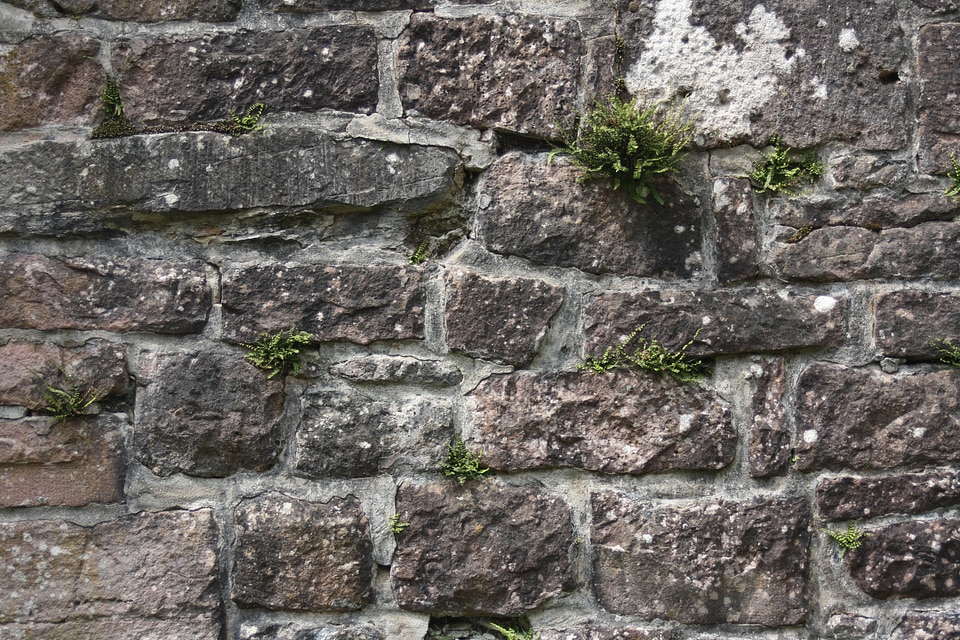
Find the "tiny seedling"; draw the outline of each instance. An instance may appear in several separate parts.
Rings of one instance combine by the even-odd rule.
[[[691,382],[703,378],[706,374],[702,361],[691,359],[686,352],[699,335],[699,329],[694,335],[679,351],[669,351],[657,339],[649,340],[640,335],[646,325],[640,325],[615,347],[608,347],[599,358],[589,357],[577,368],[594,373],[603,373],[619,368],[629,368],[633,367],[646,371],[667,373],[680,382]]]
[[[753,171],[748,176],[758,193],[782,193],[788,195],[796,195],[804,183],[813,183],[823,175],[824,168],[814,152],[798,153],[784,144],[779,136],[773,136],[768,143],[774,148],[770,153],[762,154],[761,158],[753,163]]]
[[[398,534],[402,532],[411,525],[409,522],[400,522],[400,513],[395,513],[389,520],[389,525],[390,531],[394,534]]]
[[[949,340],[940,339],[930,340],[930,345],[934,347],[940,355],[940,362],[956,367],[960,367],[960,345],[955,344]]]
[[[429,246],[429,238],[421,242],[414,254],[411,255],[408,259],[408,263],[412,265],[419,265],[427,259]]]
[[[116,77],[108,75],[104,86],[101,90],[99,96],[105,120],[92,132],[92,138],[110,138],[128,136],[137,133],[136,128],[125,118],[124,107],[120,93],[119,81]]]
[[[246,359],[256,367],[270,371],[268,379],[291,372],[295,375],[300,372],[301,366],[299,359],[300,348],[309,344],[313,334],[291,328],[288,332],[281,331],[273,335],[265,334],[256,343],[250,344],[243,343],[242,346],[250,350]]]
[[[950,157],[953,167],[951,171],[947,173],[947,177],[951,180],[951,185],[944,191],[943,196],[950,198],[956,201],[960,199],[960,163],[954,154],[950,153]]]
[[[479,479],[490,470],[482,462],[482,452],[470,452],[461,438],[457,437],[454,442],[448,445],[448,459],[440,465],[445,476],[451,476],[456,477],[459,483],[463,484],[468,480]]]
[[[869,535],[868,533],[857,529],[854,522],[850,521],[847,531],[843,532],[832,531],[825,529],[824,530],[833,540],[837,542],[841,550],[841,557],[849,550],[859,548],[862,544],[863,538]]]
[[[493,622],[482,622],[483,626],[495,631],[502,635],[505,640],[540,640],[540,633],[536,633],[531,629],[513,629],[505,627]]]
[[[82,415],[88,407],[99,399],[98,394],[91,389],[85,389],[71,376],[61,369],[61,373],[66,381],[66,385],[60,386],[47,384],[42,390],[43,404],[41,410],[53,416],[58,421],[77,416]]]
[[[259,122],[265,108],[265,103],[255,103],[246,109],[242,115],[228,112],[236,127],[245,132],[260,131],[264,128]]]

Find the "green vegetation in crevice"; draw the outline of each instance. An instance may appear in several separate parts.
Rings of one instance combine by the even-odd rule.
[[[943,196],[956,201],[960,200],[960,163],[954,154],[950,153],[950,157],[952,164],[952,170],[946,174],[951,181],[951,185],[944,191]]]
[[[770,152],[761,154],[761,158],[753,163],[753,170],[748,176],[757,193],[776,193],[788,195],[798,195],[803,184],[812,184],[823,175],[824,169],[823,165],[817,158],[815,152],[799,153],[784,144],[779,136],[774,135],[768,142],[774,149]]]
[[[430,240],[426,239],[421,242],[416,250],[408,259],[408,263],[411,265],[419,265],[428,259]]]
[[[401,533],[411,525],[407,522],[401,522],[399,513],[394,513],[390,518],[388,522],[389,528],[392,534],[397,534]]]
[[[929,344],[935,348],[940,356],[940,362],[947,364],[954,367],[960,367],[960,346],[949,340],[943,339],[934,339],[929,341]]]
[[[256,367],[271,371],[267,378],[272,378],[291,372],[296,375],[300,372],[301,366],[299,359],[299,355],[301,347],[308,345],[312,338],[312,334],[292,328],[288,332],[281,331],[273,335],[265,334],[253,344],[242,343],[250,352],[247,356],[247,360]]]
[[[475,480],[479,479],[490,470],[482,463],[482,452],[473,452],[468,449],[461,438],[457,437],[448,447],[448,459],[441,464],[441,469],[445,476],[456,478],[460,484],[464,484],[467,480]]]
[[[44,403],[36,409],[42,412],[51,415],[58,421],[82,415],[95,402],[99,399],[99,394],[92,389],[86,388],[61,368],[59,372],[64,379],[64,384],[49,383],[42,386],[41,393]]]
[[[846,531],[840,532],[824,529],[828,536],[837,543],[841,550],[841,557],[849,550],[859,548],[862,544],[863,538],[869,535],[867,532],[856,529],[855,522],[851,521]]]
[[[691,339],[677,351],[669,351],[657,339],[649,340],[640,335],[646,325],[640,325],[627,336],[621,343],[614,347],[608,347],[600,357],[589,357],[577,368],[594,373],[603,373],[616,369],[627,369],[634,368],[651,372],[666,373],[681,382],[693,382],[706,376],[706,368],[702,361],[689,358],[687,351],[699,334],[699,329]]]
[[[531,629],[518,625],[517,628],[513,628],[492,622],[483,622],[482,626],[495,631],[501,635],[504,640],[539,640],[541,636]]]

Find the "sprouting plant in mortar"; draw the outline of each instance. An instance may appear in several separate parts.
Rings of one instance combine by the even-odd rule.
[[[401,522],[399,513],[394,513],[389,520],[389,526],[391,533],[398,534],[402,532],[411,525],[409,522]]]
[[[121,97],[119,80],[115,76],[107,75],[106,82],[99,95],[104,116],[104,120],[92,133],[93,138],[107,138],[127,136],[136,133],[136,128],[125,118],[123,101]]]
[[[489,629],[496,631],[503,636],[505,640],[540,640],[540,633],[536,633],[531,629],[513,629],[505,627],[493,622],[482,622],[481,624]]]
[[[429,239],[427,239],[422,241],[415,252],[408,259],[408,263],[412,265],[419,265],[427,259],[429,246]]]
[[[678,351],[671,351],[663,346],[658,340],[645,338],[640,335],[646,325],[644,324],[633,330],[624,340],[614,347],[608,347],[600,357],[589,357],[577,368],[595,373],[604,373],[614,369],[634,367],[646,371],[667,373],[681,382],[690,382],[703,378],[706,374],[705,367],[701,361],[689,357],[687,351],[699,334],[699,329],[690,340]]]
[[[87,408],[99,399],[97,392],[90,388],[84,389],[71,375],[60,369],[61,374],[67,383],[63,385],[48,384],[40,391],[43,398],[43,406],[39,409],[53,416],[57,421],[81,415],[85,412]]]
[[[312,338],[312,334],[292,328],[288,331],[281,331],[273,335],[265,334],[254,344],[241,344],[250,351],[246,359],[256,367],[270,371],[268,379],[291,372],[295,375],[300,372],[301,365],[299,361],[300,348],[309,344]]]
[[[490,470],[482,463],[482,452],[473,452],[468,449],[461,438],[457,437],[448,447],[448,459],[440,465],[445,476],[452,476],[457,478],[458,482],[462,484],[469,480],[479,479]]]
[[[935,339],[928,342],[936,349],[940,356],[940,361],[946,364],[956,367],[960,367],[960,345],[954,344],[952,341],[943,339]]]
[[[943,196],[956,200],[960,200],[960,163],[954,154],[950,153],[950,157],[953,167],[951,171],[947,173],[947,177],[951,180],[951,185],[944,191]]]
[[[870,534],[857,529],[855,523],[851,521],[846,532],[840,532],[823,529],[839,546],[841,550],[841,557],[849,550],[859,548],[862,544],[863,538]]]
[[[238,128],[245,132],[260,131],[264,128],[259,122],[265,108],[265,103],[255,103],[246,109],[246,111],[241,115],[229,112],[230,117]]]
[[[791,195],[797,194],[804,183],[813,183],[822,176],[824,168],[814,152],[799,153],[784,144],[779,136],[773,136],[768,143],[774,148],[770,153],[762,154],[761,158],[753,163],[753,171],[748,176],[758,193],[770,192]]]

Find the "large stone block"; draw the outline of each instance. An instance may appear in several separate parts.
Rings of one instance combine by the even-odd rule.
[[[766,477],[785,474],[791,457],[791,436],[785,420],[784,397],[787,385],[783,358],[754,361],[750,366],[751,384],[751,408],[752,418],[748,457],[751,477]]]
[[[950,152],[956,154],[956,138],[960,130],[960,97],[960,80],[954,72],[960,60],[960,23],[948,22],[921,26],[919,33],[916,69],[920,85],[919,118],[919,167],[921,171],[945,174],[952,166],[949,157]]]
[[[814,363],[803,370],[797,383],[795,406],[797,437],[795,445],[796,468],[802,471],[849,468],[862,470],[947,464],[960,460],[960,421],[958,409],[960,371],[948,370],[891,375],[869,368],[852,368],[832,364]]]
[[[595,179],[583,184],[577,183],[581,172],[558,157],[548,166],[545,157],[511,153],[498,160],[485,174],[479,188],[478,239],[486,248],[497,253],[520,256],[542,265],[578,268],[589,273],[614,273],[622,275],[686,278],[692,276],[701,265],[701,205],[669,180],[661,183],[665,207],[652,201],[645,205],[638,204],[621,191],[614,192],[607,180]]]
[[[525,365],[534,358],[551,320],[563,302],[564,290],[539,280],[523,278],[491,278],[461,269],[454,269],[445,276],[446,292],[445,319],[447,345],[452,349],[471,356],[514,365]]]
[[[407,113],[484,129],[494,128],[549,138],[559,138],[557,123],[565,124],[572,121],[580,73],[581,37],[577,21],[561,18],[481,15],[463,19],[442,18],[431,13],[414,13],[408,28],[399,38],[398,69],[400,98]]]
[[[463,380],[463,373],[454,365],[438,360],[425,360],[410,356],[395,356],[379,354],[373,354],[346,359],[331,366],[330,372],[349,380],[361,382],[400,382],[416,385],[441,386],[456,386]]]
[[[860,548],[845,553],[846,566],[854,581],[862,591],[877,598],[900,597],[924,598],[931,597],[948,597],[960,594],[960,582],[956,579],[960,568],[960,520],[938,520],[899,523],[869,531]]]
[[[261,5],[265,10],[286,13],[312,13],[328,11],[350,10],[361,11],[378,11],[420,9],[431,9],[437,0],[260,0]]]
[[[448,402],[419,396],[399,397],[384,397],[360,388],[311,386],[301,396],[301,421],[296,432],[293,465],[297,472],[312,477],[365,477],[401,469],[425,470],[435,468],[446,455],[446,445],[453,439],[452,410]]]
[[[705,356],[723,354],[772,352],[804,348],[837,346],[844,341],[845,301],[826,295],[776,294],[753,288],[696,292],[675,290],[635,293],[605,293],[586,296],[584,330],[586,337],[585,353],[598,356],[608,347],[613,346],[640,325],[645,325],[642,337],[656,339],[669,348],[678,349],[692,339],[689,354]]]
[[[507,470],[559,467],[573,467],[593,471],[637,474],[673,470],[717,470],[732,462],[738,439],[730,418],[729,405],[714,393],[695,385],[678,383],[668,376],[616,371],[601,375],[580,372],[543,374],[523,371],[485,379],[468,397],[468,408],[473,410],[475,426],[470,445],[483,451],[484,461],[493,468]]]
[[[954,640],[960,637],[960,614],[947,612],[925,611],[908,611],[903,617],[891,635],[891,640]]]
[[[422,339],[424,335],[424,310],[425,300],[420,271],[414,267],[383,265],[355,266],[255,266],[231,267],[224,270],[222,288],[224,337],[231,342],[253,342],[264,333],[273,333],[293,327],[312,333],[315,341],[343,340],[364,344],[380,340]]]
[[[421,485],[407,482],[400,485],[397,496],[397,510],[402,521],[411,525],[397,536],[397,554],[391,570],[397,602],[402,609],[442,614],[518,616],[571,589],[573,577],[570,557],[573,534],[570,508],[560,499],[545,493],[536,485],[519,487],[487,481],[460,486],[453,480]]]
[[[368,521],[356,497],[335,498],[325,503],[314,503],[296,499],[277,493],[269,493],[240,502],[236,510],[237,535],[234,545],[234,579],[231,598],[240,605],[278,610],[309,611],[343,611],[359,609],[372,601],[374,566]]]
[[[139,360],[138,384],[142,385],[138,393],[134,439],[135,457],[155,474],[165,476],[177,473],[203,477],[224,477],[242,471],[267,471],[276,463],[283,445],[283,423],[284,397],[282,380],[267,378],[267,374],[245,361],[241,354],[223,354],[206,351],[185,351],[174,353],[143,353]]]
[[[774,222],[799,229],[806,227],[857,227],[874,231],[913,227],[926,222],[949,222],[954,220],[960,212],[960,204],[943,197],[938,193],[920,193],[894,197],[885,194],[871,195],[862,199],[855,199],[851,202],[832,198],[817,199],[793,198],[777,198],[769,202],[768,209]]]
[[[892,514],[919,514],[929,511],[960,505],[960,473],[945,471],[920,474],[908,474],[878,478],[846,476],[822,479],[817,486],[816,492],[818,509],[822,516],[835,519],[855,519],[877,517]]]
[[[716,624],[731,623],[785,626],[802,623],[807,613],[808,546],[810,539],[810,515],[808,506],[801,500],[780,500],[762,503],[740,503],[702,500],[691,506],[657,505],[607,492],[593,495],[594,588],[601,606],[614,613],[639,616],[646,619],[662,618],[688,624]]]
[[[0,290],[5,292],[5,304],[0,307],[0,326],[46,330],[62,329],[101,330],[120,332],[143,331],[177,334],[200,332],[205,324],[212,299],[202,263],[190,260],[172,261],[128,258],[72,257],[48,257],[37,254],[11,253],[0,257]]]
[[[11,0],[10,4],[29,10],[42,17],[93,17],[116,20],[143,22],[159,22],[175,20],[193,20],[207,22],[222,22],[234,19],[239,11],[241,4],[239,0],[211,0],[200,2],[192,0]]]
[[[949,340],[956,343],[960,340],[960,296],[950,294],[906,290],[877,295],[872,301],[875,317],[873,333],[876,346],[887,356],[932,359],[939,359],[938,347],[931,341],[938,340]]]
[[[553,629],[547,629],[539,633],[541,640],[677,640],[677,631],[670,629],[646,629],[634,627],[609,627],[596,625],[581,627],[573,627],[561,630]]]

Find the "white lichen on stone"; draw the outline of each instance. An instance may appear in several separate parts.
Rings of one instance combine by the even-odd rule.
[[[861,45],[857,37],[854,30],[850,28],[845,28],[839,33],[838,43],[841,49],[845,52],[851,52]]]

